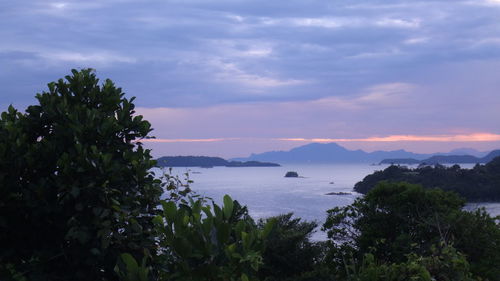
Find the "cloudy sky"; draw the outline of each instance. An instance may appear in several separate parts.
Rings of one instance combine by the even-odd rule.
[[[22,109],[36,102],[33,95],[46,89],[46,84],[68,74],[71,68],[95,67],[100,78],[110,78],[130,96],[136,96],[137,111],[153,124],[156,141],[147,143],[157,155],[216,155],[225,157],[244,156],[252,152],[287,149],[313,141],[327,142],[334,141],[349,148],[376,149],[404,149],[420,152],[448,151],[453,148],[466,147],[487,150],[500,147],[500,0],[383,1],[375,0],[346,1],[304,0],[275,1],[205,0],[158,0],[152,1],[102,0],[70,1],[2,0],[0,4],[0,107],[2,111],[10,104]]]

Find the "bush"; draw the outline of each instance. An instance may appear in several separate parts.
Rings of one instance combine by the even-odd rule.
[[[162,253],[157,257],[157,261],[161,266],[149,275],[150,280],[179,280],[190,281],[205,280],[209,281],[228,280],[240,280],[244,281],[257,280],[257,273],[262,263],[262,254],[264,250],[266,238],[272,230],[274,222],[272,219],[259,230],[248,214],[246,209],[227,195],[224,198],[224,204],[221,208],[216,203],[209,204],[203,199],[196,199],[188,198],[188,202],[177,204],[172,201],[163,201],[163,214],[157,216],[154,220],[159,233],[158,240]],[[143,262],[141,266],[129,255],[123,254],[117,267],[117,271],[123,281],[134,281],[145,280],[149,269]]]
[[[369,253],[364,255],[360,267],[354,263],[346,264],[346,273],[344,279],[351,281],[404,281],[408,280],[423,281],[471,281],[475,280],[470,272],[468,263],[464,255],[458,252],[451,246],[442,244],[439,247],[433,246],[431,255],[423,257],[412,253],[407,255],[406,261],[395,263],[380,263],[374,255]]]

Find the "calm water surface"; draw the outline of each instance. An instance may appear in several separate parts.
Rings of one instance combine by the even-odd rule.
[[[173,173],[179,175],[189,171],[190,179],[195,182],[190,187],[199,194],[213,198],[216,202],[220,203],[224,195],[228,194],[234,199],[247,206],[252,217],[257,219],[292,212],[297,216],[307,220],[315,220],[321,224],[326,219],[326,210],[339,206],[344,206],[352,203],[360,194],[352,191],[354,184],[375,171],[384,169],[388,166],[373,166],[362,164],[328,164],[322,165],[317,164],[313,165],[284,165],[280,167],[253,167],[231,168],[226,167],[202,168],[174,168]],[[500,203],[473,203],[466,208],[471,209],[483,206],[493,215],[500,215]],[[286,171],[295,171],[299,173],[300,178],[284,178]],[[319,231],[312,238],[316,240],[326,238],[325,234]],[[330,192],[349,192],[351,195],[325,195]]]

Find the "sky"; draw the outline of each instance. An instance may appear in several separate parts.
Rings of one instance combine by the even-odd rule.
[[[101,79],[110,78],[130,97],[135,96],[136,111],[152,123],[155,139],[143,143],[156,155],[202,155],[236,157],[272,150],[285,150],[312,142],[334,142],[351,149],[377,150],[402,149],[417,152],[437,152],[467,146],[482,151],[500,148],[500,0],[381,1],[375,0],[343,1],[325,0],[253,1],[231,0],[153,0],[95,0],[79,1],[1,0],[0,8],[0,111],[4,111],[10,103],[20,109],[36,103],[35,94],[46,90],[46,84],[68,75],[72,68],[94,68]]]

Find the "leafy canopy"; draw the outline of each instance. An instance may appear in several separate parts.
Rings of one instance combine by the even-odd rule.
[[[347,207],[337,207],[328,211],[328,217],[322,228],[327,231],[330,242],[329,260],[338,268],[342,268],[347,260],[354,259],[354,264],[360,264],[366,254],[372,254],[382,264],[400,264],[408,262],[408,255],[412,254],[432,261],[436,251],[454,256],[443,261],[454,262],[455,258],[470,263],[470,270],[474,275],[491,280],[500,280],[499,266],[500,262],[500,226],[483,210],[469,212],[461,210],[466,202],[453,192],[447,192],[437,189],[426,189],[421,186],[405,183],[393,183],[383,182]],[[439,265],[443,268],[455,266],[451,263]],[[440,253],[437,259],[442,261]],[[426,270],[432,271],[429,265]],[[463,276],[468,276],[466,271]]]
[[[205,280],[209,281],[228,280],[240,280],[245,281],[258,280],[257,273],[262,263],[262,254],[265,248],[266,239],[273,229],[274,220],[270,220],[259,229],[248,214],[246,207],[242,207],[237,201],[226,195],[222,206],[217,205],[202,198],[195,199],[190,195],[185,202],[163,201],[163,212],[153,219],[159,234],[157,238],[162,253],[155,259],[159,266],[149,276],[150,269],[144,262],[140,266],[129,254],[123,254],[116,268],[117,273],[123,281],[138,281],[155,280],[190,281]]]
[[[317,223],[313,221],[302,221],[301,218],[293,218],[293,212],[281,215],[259,220],[258,227],[263,228],[271,221],[275,221],[273,230],[267,239],[267,245],[263,255],[263,266],[259,273],[262,280],[270,281],[279,280],[292,280],[298,276],[308,272],[313,271],[318,262],[321,257],[321,248],[320,243],[315,243],[309,240],[317,227]]]
[[[116,87],[111,80],[107,80],[101,85],[91,68],[79,71],[75,70],[63,79],[48,84],[48,91],[36,95],[39,104],[29,106],[23,114],[11,106],[0,116],[0,250],[0,264],[9,265],[10,271],[21,272],[32,280],[111,280],[115,278],[113,268],[119,253],[128,252],[138,256],[146,249],[154,254],[154,240],[152,218],[157,214],[161,188],[149,170],[155,164],[148,150],[144,150],[139,140],[146,138],[151,130],[150,124],[134,113],[133,99],[126,99],[121,89]]]

